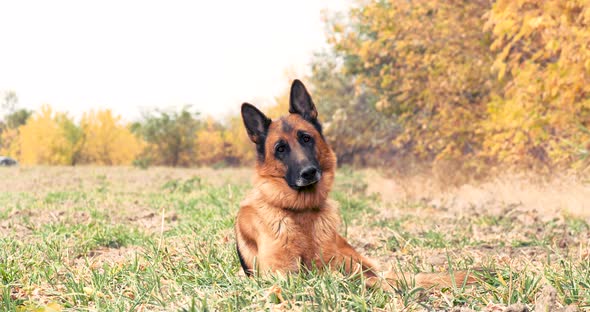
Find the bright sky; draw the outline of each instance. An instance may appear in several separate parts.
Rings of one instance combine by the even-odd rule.
[[[19,1],[0,1],[0,92],[13,89],[19,98],[19,106],[36,109],[46,102],[59,111],[69,111],[76,118],[89,109],[111,108],[128,120],[138,118],[142,109],[178,107],[188,103],[203,113],[217,116],[238,111],[241,102],[250,101],[254,104],[270,103],[288,84],[286,69],[305,74],[312,52],[326,46],[321,9],[345,10],[351,0],[310,0],[288,1],[279,0],[187,1],[114,1],[17,0]]]

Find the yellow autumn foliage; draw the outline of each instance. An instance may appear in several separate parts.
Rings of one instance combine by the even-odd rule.
[[[489,117],[484,124],[484,130],[489,134],[485,137],[483,153],[505,163],[530,167],[560,167],[578,163],[580,150],[590,150],[590,133],[586,130],[590,125],[590,5],[589,1],[531,0],[512,1],[498,0],[488,14],[486,28],[492,31],[494,40],[490,48],[497,53],[492,69],[496,72],[499,80],[505,82],[505,87],[488,105]]]
[[[19,133],[17,128],[7,128],[1,133],[0,138],[0,142],[2,142],[0,149],[0,155],[4,155],[12,157],[16,159],[20,159]]]
[[[462,166],[486,173],[490,167],[530,169],[584,168],[590,165],[590,61],[590,2],[578,0],[567,1],[555,0],[442,1],[369,0],[349,10],[347,19],[332,19],[329,41],[342,73],[341,77],[355,84],[354,96],[365,95],[367,103],[391,118],[402,130],[388,145],[393,155],[407,155],[431,163],[453,161]],[[362,134],[362,120],[353,120],[346,124]],[[373,137],[369,135],[365,141],[382,142],[384,135]],[[375,143],[367,149],[384,149]],[[321,75],[313,79],[322,82]],[[397,129],[391,126],[390,134]]]
[[[84,162],[101,165],[129,165],[142,150],[143,144],[137,137],[132,134],[127,125],[122,122],[120,116],[114,116],[111,110],[105,110],[91,111],[82,115],[80,126],[84,136],[84,143],[81,152],[81,157]]]
[[[43,105],[39,112],[34,113],[27,123],[19,128],[18,149],[20,149],[20,156],[19,163],[26,164],[71,165],[76,163],[81,147],[81,134],[71,119],[64,113],[55,113],[49,105]]]
[[[223,161],[226,155],[225,152],[225,146],[226,144],[223,137],[224,133],[223,128],[213,118],[209,117],[204,121],[204,125],[197,131],[196,135],[197,157],[196,162],[201,165],[211,165]]]
[[[411,153],[417,158],[428,161],[473,156],[482,138],[474,125],[480,121],[485,110],[485,104],[493,87],[490,83],[491,53],[486,45],[488,34],[482,30],[484,22],[481,17],[490,7],[489,1],[435,1],[423,0],[413,1],[392,0],[388,1],[369,1],[357,8],[351,9],[349,13],[349,26],[344,26],[335,20],[329,39],[337,54],[343,58],[343,71],[360,91],[375,98],[366,105],[372,105],[384,114],[389,116],[402,126],[402,133],[389,143],[398,153]],[[365,140],[379,142],[381,138],[372,138],[368,132]],[[392,126],[390,133],[396,131]]]

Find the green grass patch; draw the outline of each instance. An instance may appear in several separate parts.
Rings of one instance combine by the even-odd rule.
[[[339,171],[331,197],[339,203],[343,219],[342,232],[354,242],[365,242],[358,250],[379,260],[384,266],[407,272],[447,272],[455,270],[475,270],[479,280],[475,285],[458,285],[443,289],[424,289],[412,284],[411,280],[399,282],[395,293],[365,287],[362,276],[349,277],[339,272],[319,272],[315,270],[293,274],[248,278],[243,276],[235,251],[233,223],[240,202],[250,188],[247,179],[234,179],[232,169],[222,169],[205,174],[169,169],[127,169],[123,174],[115,169],[77,168],[77,188],[65,190],[48,183],[32,192],[0,192],[0,311],[46,311],[50,308],[70,311],[122,311],[139,310],[162,311],[242,311],[279,310],[395,311],[450,310],[456,306],[481,310],[492,304],[506,306],[520,302],[532,309],[542,288],[548,286],[555,287],[559,305],[573,304],[583,308],[590,308],[590,266],[587,242],[590,232],[587,219],[575,216],[527,219],[485,210],[453,211],[454,207],[436,208],[421,200],[382,201],[377,194],[367,194],[369,180],[364,172],[346,168]],[[22,180],[31,181],[34,170],[25,171]],[[132,176],[139,180],[134,187]]]

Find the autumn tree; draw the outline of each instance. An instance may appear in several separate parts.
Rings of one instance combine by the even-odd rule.
[[[147,158],[151,163],[156,165],[179,166],[189,166],[195,163],[197,155],[197,148],[195,136],[201,124],[197,117],[198,113],[194,113],[190,111],[190,107],[183,107],[180,111],[168,112],[158,110],[150,113],[145,113],[142,121],[132,124],[132,131],[146,142],[146,148],[141,157]]]
[[[493,32],[492,50],[496,53],[493,66],[498,79],[505,86],[488,105],[489,116],[484,129],[489,133],[484,142],[485,153],[503,163],[522,166],[548,168],[576,163],[590,148],[590,97],[590,5],[587,1],[525,0],[520,1],[498,0],[488,14],[486,28]]]
[[[9,156],[20,160],[20,148],[18,142],[19,132],[18,128],[10,128],[2,127],[0,130],[0,155],[5,156]]]
[[[123,123],[120,116],[114,116],[111,110],[107,110],[91,111],[83,115],[80,122],[80,127],[83,133],[84,138],[83,147],[81,151],[81,157],[84,162],[101,165],[122,165],[131,164],[132,162],[141,151],[143,146],[139,139],[132,134],[128,126]]]
[[[210,165],[225,163],[226,151],[226,143],[224,139],[224,126],[209,116],[204,121],[202,126],[196,131],[195,136],[197,150],[195,162],[201,165]]]
[[[490,7],[490,1],[479,0],[466,2],[457,0],[435,1],[420,0],[416,1],[391,0],[387,1],[372,1],[351,10],[347,20],[332,19],[330,42],[341,57],[346,74],[353,78],[356,87],[376,97],[370,100],[378,110],[396,120],[402,127],[402,132],[394,142],[399,149],[426,160],[438,160],[471,156],[479,149],[483,134],[475,126],[485,117],[487,100],[493,88],[490,70],[492,55],[489,49],[490,34],[482,30],[484,22],[481,17]]]
[[[21,155],[19,161],[24,164],[72,165],[79,161],[80,152],[82,147],[82,139],[83,135],[82,131],[66,113],[53,112],[49,105],[43,105],[39,112],[35,112],[25,125],[19,127],[18,146]]]

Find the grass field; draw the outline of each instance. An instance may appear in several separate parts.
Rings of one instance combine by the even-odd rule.
[[[249,188],[251,169],[150,169],[87,167],[35,167],[31,168],[0,168],[0,311],[74,311],[313,310],[382,310],[386,311],[445,310],[465,311],[474,310],[499,311],[523,311],[530,309],[556,311],[570,304],[569,310],[590,308],[590,183],[572,178],[564,178],[541,185],[529,184],[526,179],[516,177],[444,191],[431,187],[427,179],[400,182],[382,177],[373,171],[340,170],[332,197],[339,202],[344,222],[341,231],[358,250],[380,261],[384,270],[419,272],[481,269],[474,273],[481,279],[476,285],[427,290],[413,287],[411,280],[399,284],[397,294],[366,288],[361,280],[336,273],[307,272],[296,275],[246,279],[241,271],[234,248],[233,221],[240,201]]]

